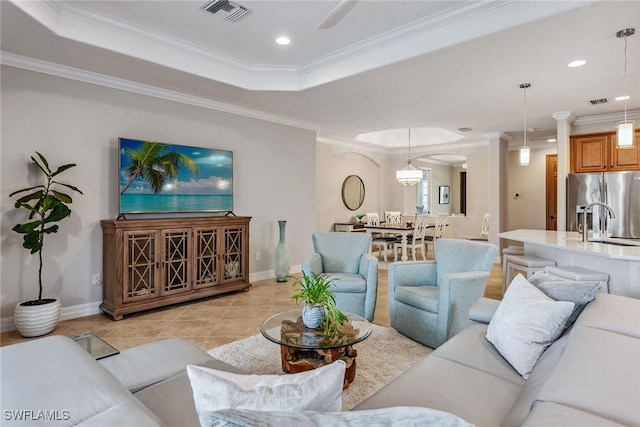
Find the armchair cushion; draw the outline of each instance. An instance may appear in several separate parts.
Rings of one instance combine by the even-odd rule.
[[[334,292],[349,293],[362,293],[366,292],[366,282],[363,276],[359,274],[345,273],[331,273],[326,275],[336,280],[332,282],[331,290]]]
[[[395,300],[432,313],[437,313],[438,311],[439,288],[434,286],[400,286],[396,288]]]

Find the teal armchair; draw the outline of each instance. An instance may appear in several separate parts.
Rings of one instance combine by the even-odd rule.
[[[487,243],[457,239],[438,239],[436,243],[435,261],[411,261],[390,263],[388,273],[388,288],[390,319],[391,326],[412,339],[433,348],[438,347],[470,323],[468,316],[469,307],[483,295],[488,278],[498,251],[497,247]]]
[[[334,279],[332,289],[336,298],[336,306],[341,310],[357,314],[369,320],[373,320],[376,305],[377,289],[378,260],[369,251],[371,236],[367,233],[354,233],[331,232],[327,233],[314,233],[312,237],[315,254],[303,257],[302,270],[307,274],[320,274],[325,273]]]

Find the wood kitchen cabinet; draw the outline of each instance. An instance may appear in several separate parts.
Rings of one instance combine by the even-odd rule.
[[[123,315],[163,306],[238,290],[249,289],[249,227],[250,217],[226,217],[217,217],[115,220],[101,221],[103,232],[103,302],[99,307],[116,320],[122,319]]]
[[[640,130],[635,131],[635,143],[633,147],[628,149],[616,149],[617,137],[615,132],[598,133],[583,135],[575,135],[570,137],[570,170],[572,173],[614,171],[633,171],[640,170]]]

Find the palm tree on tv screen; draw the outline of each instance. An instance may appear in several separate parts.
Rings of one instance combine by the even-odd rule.
[[[127,182],[121,190],[121,195],[127,190],[136,178],[141,177],[149,183],[154,193],[159,193],[164,186],[167,179],[175,178],[177,176],[179,169],[183,166],[187,168],[191,174],[196,174],[198,170],[196,163],[190,156],[173,151],[164,154],[165,145],[152,142],[144,142],[139,150],[127,149],[126,153],[131,163],[125,170],[128,178]]]

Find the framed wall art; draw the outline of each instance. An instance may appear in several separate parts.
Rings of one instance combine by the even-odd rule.
[[[439,186],[439,204],[449,204],[450,202],[450,187],[448,186]]]

